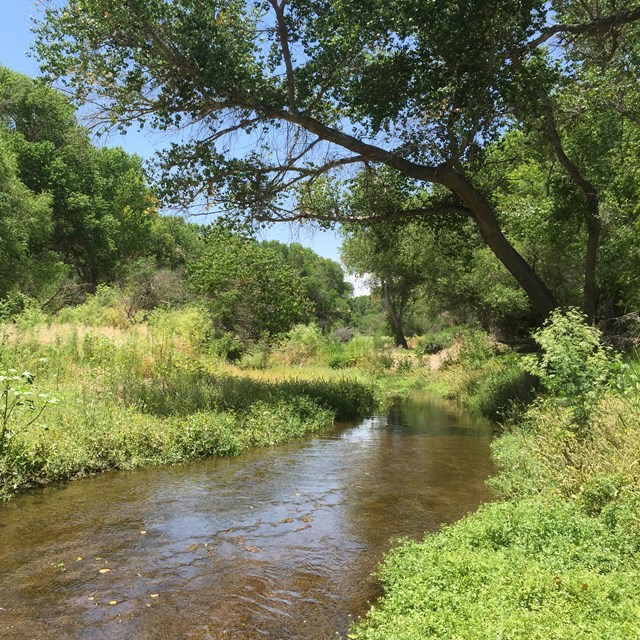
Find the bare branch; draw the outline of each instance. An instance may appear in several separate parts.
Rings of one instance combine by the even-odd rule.
[[[295,92],[294,72],[290,50],[288,32],[284,14],[284,8],[287,0],[282,0],[281,4],[278,4],[277,0],[269,0],[269,4],[273,7],[275,13],[277,24],[278,35],[286,71],[288,104],[290,109],[294,112],[297,111]]]
[[[364,156],[350,156],[329,161],[320,166],[299,167],[288,164],[280,166],[268,166],[260,168],[259,173],[294,172],[306,177],[317,176],[321,175],[335,168],[357,163],[365,162]]]
[[[604,17],[594,19],[588,23],[576,24],[557,24],[546,29],[535,39],[529,45],[535,48],[543,44],[556,35],[561,34],[570,34],[577,35],[610,32],[623,25],[632,23],[640,20],[640,6],[630,11],[621,12]]]

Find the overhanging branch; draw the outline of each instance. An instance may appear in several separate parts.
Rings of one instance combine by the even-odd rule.
[[[383,215],[378,214],[358,216],[351,216],[338,212],[327,214],[320,214],[314,211],[292,211],[284,212],[283,210],[276,216],[258,218],[258,222],[281,222],[314,221],[340,223],[365,223],[369,224],[394,222],[400,220],[422,218],[440,215],[453,214],[472,216],[471,210],[463,205],[449,204],[444,204],[431,207],[424,207],[408,209],[398,209],[391,214]]]
[[[606,33],[614,30],[618,27],[635,22],[640,20],[640,6],[630,11],[621,12],[604,17],[595,19],[590,22],[579,24],[557,24],[546,29],[534,40],[529,44],[534,48],[543,44],[558,34],[569,34],[576,35],[600,33]]]

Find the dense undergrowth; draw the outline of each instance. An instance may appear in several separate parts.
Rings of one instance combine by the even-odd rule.
[[[107,325],[89,326],[25,317],[0,329],[0,498],[6,499],[23,489],[110,469],[126,469],[177,462],[214,455],[235,455],[251,447],[272,445],[315,432],[336,420],[351,420],[374,412],[382,398],[378,388],[370,380],[327,368],[324,375],[305,378],[292,368],[280,373],[237,369],[207,350],[198,314],[188,309],[183,315],[169,311],[150,322],[122,328]]]
[[[491,481],[504,501],[486,505],[462,521],[422,540],[401,542],[379,569],[386,594],[351,631],[349,638],[376,640],[454,639],[459,640],[635,639],[640,638],[640,417],[640,380],[639,369],[600,345],[598,331],[584,325],[578,312],[557,313],[536,337],[543,350],[541,356],[476,364],[479,371],[494,371],[493,381],[506,380],[509,389],[511,374],[501,373],[517,367],[538,377],[541,395],[526,407],[512,405],[510,418],[503,423],[503,433],[494,443],[494,454],[502,471]],[[451,394],[455,379],[469,401],[476,391],[486,398],[486,387],[501,387],[476,374],[471,366],[462,377],[445,371],[443,389]]]

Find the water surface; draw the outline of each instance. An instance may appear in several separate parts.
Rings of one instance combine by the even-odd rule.
[[[379,591],[373,573],[394,537],[417,537],[458,519],[492,497],[484,482],[493,470],[489,450],[491,427],[440,401],[413,400],[400,403],[389,412],[354,425],[336,427],[323,435],[233,458],[208,460],[170,468],[103,475],[22,496],[0,507],[0,639],[51,640],[66,638],[99,640],[254,639],[328,640],[346,631],[353,616],[362,615]]]

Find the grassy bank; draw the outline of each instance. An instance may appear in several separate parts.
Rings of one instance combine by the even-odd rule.
[[[126,469],[173,463],[214,455],[235,455],[251,447],[277,444],[316,431],[338,420],[354,419],[375,411],[382,395],[372,381],[337,371],[305,378],[290,369],[281,372],[245,371],[228,365],[203,348],[195,330],[178,332],[174,326],[140,325],[121,329],[49,322],[23,325],[4,326],[0,331],[0,499],[6,499],[25,489],[111,469]]]
[[[460,522],[419,542],[407,541],[398,545],[379,569],[385,595],[351,631],[348,638],[375,640],[455,639],[460,640],[629,639],[640,638],[640,412],[640,379],[637,367],[626,365],[597,343],[597,335],[577,323],[559,321],[537,337],[543,349],[542,357],[516,362],[499,358],[483,370],[494,370],[493,380],[509,380],[508,369],[516,367],[538,373],[541,396],[504,423],[504,432],[494,443],[494,453],[502,471],[491,481],[504,501],[486,506]],[[479,377],[472,366],[467,373],[473,384],[463,384],[454,369],[444,373],[441,388],[450,393],[457,378],[468,402],[474,398],[474,389],[485,397],[489,376]]]

